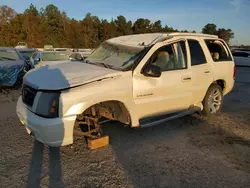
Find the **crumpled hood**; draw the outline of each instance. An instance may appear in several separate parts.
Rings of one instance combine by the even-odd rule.
[[[94,65],[84,63],[76,62],[70,62],[50,66],[47,65],[39,68],[34,69],[26,74],[24,78],[24,83],[36,89],[45,90],[59,90],[77,86],[100,79],[112,77],[117,75],[121,72]]]

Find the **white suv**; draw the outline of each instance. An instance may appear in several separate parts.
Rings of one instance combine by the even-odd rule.
[[[26,128],[28,133],[32,135],[38,140],[51,146],[59,146],[72,144],[74,132],[89,137],[100,137],[100,125],[107,120],[116,120],[134,127],[147,127],[178,117],[197,112],[201,112],[206,115],[215,114],[220,111],[223,103],[223,96],[232,90],[234,85],[235,69],[234,61],[227,44],[216,36],[190,33],[178,33],[164,34],[156,33],[152,34],[143,34],[117,37],[103,42],[84,62],[68,63],[52,66],[46,66],[30,71],[24,78],[22,94],[17,103],[17,115]]]

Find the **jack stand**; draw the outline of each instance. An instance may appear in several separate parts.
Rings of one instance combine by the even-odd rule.
[[[94,138],[87,138],[88,147],[91,151],[92,150],[102,147],[107,146],[109,143],[109,136],[102,136],[104,137]]]

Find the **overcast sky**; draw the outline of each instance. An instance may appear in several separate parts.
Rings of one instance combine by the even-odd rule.
[[[186,30],[195,30],[199,33],[205,24],[210,23],[214,23],[219,27],[230,28],[235,32],[235,37],[232,41],[233,44],[246,44],[250,45],[250,0],[21,0],[1,0],[1,5],[7,5],[14,9],[19,13],[21,13],[32,3],[39,9],[49,4],[53,4],[58,7],[61,11],[65,10],[70,18],[81,19],[89,12],[93,15],[110,20],[111,19],[119,15],[123,15],[128,19],[134,21],[138,18],[147,18],[152,21],[161,20],[163,25],[167,24],[167,25],[180,30],[188,29]]]

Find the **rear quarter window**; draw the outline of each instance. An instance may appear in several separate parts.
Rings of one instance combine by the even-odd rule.
[[[223,42],[219,40],[212,40],[208,39],[210,40],[205,40],[205,43],[207,47],[214,62],[231,61],[232,61],[232,58],[228,49],[225,43],[226,42]]]

